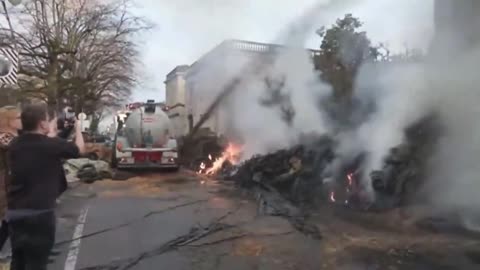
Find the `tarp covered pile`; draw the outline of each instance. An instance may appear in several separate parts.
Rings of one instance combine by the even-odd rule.
[[[68,160],[64,163],[64,167],[67,176],[67,180],[70,182],[80,181],[90,183],[99,180],[107,179],[112,177],[112,172],[110,166],[107,162],[100,160],[92,160],[85,158],[79,159],[72,159]]]

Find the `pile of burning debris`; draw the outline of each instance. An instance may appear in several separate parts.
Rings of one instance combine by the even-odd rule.
[[[200,163],[198,172],[199,174],[214,175],[220,172],[224,172],[228,169],[232,168],[239,163],[241,157],[242,149],[241,147],[231,143],[228,143],[224,151],[218,155],[212,156],[210,153],[208,156],[208,160],[205,160]]]
[[[218,136],[209,129],[201,129],[193,136],[187,136],[178,140],[179,146],[179,155],[181,159],[181,164],[185,167],[194,170],[201,167],[210,168],[213,166],[214,157],[221,156],[224,151],[225,147],[228,143],[226,139]]]
[[[335,142],[330,138],[326,136],[321,136],[317,138],[304,138],[306,143],[287,149],[264,155],[255,156],[237,166],[226,166],[219,172],[218,177],[222,179],[235,181],[239,185],[246,188],[251,188],[255,186],[271,187],[280,192],[283,196],[296,203],[312,203],[315,199],[322,198],[317,194],[321,194],[322,180],[319,176],[325,168],[334,158],[333,149]]]
[[[337,143],[334,138],[327,136],[304,135],[301,139],[302,143],[294,147],[265,155],[258,155],[240,163],[241,147],[229,144],[223,153],[216,156],[209,155],[208,162],[202,162],[197,170],[201,174],[214,175],[217,179],[230,180],[243,187],[250,189],[256,187],[277,192],[289,201],[298,206],[313,206],[326,202],[345,205],[349,207],[372,210],[378,210],[387,209],[399,206],[408,202],[422,183],[425,162],[433,149],[435,142],[434,138],[438,137],[438,126],[433,116],[420,121],[405,131],[407,139],[405,143],[392,149],[385,161],[382,170],[365,173],[364,168],[367,153],[362,153],[347,160],[339,158],[335,152]],[[375,199],[371,200],[371,193],[367,190],[375,190]],[[363,177],[368,177],[370,181],[361,181]],[[367,182],[370,186],[364,186]]]

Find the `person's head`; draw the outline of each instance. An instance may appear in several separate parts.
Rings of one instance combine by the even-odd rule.
[[[50,131],[50,126],[49,112],[48,107],[44,104],[33,104],[31,105],[27,105],[23,110],[21,114],[21,120],[24,132],[30,132],[39,133],[47,135]]]
[[[17,107],[13,106],[5,106],[1,108],[0,109],[0,130],[15,131],[21,130],[22,128],[22,124],[20,118],[21,113],[19,109]]]

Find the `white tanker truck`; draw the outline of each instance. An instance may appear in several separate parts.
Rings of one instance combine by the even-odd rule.
[[[172,126],[169,118],[165,111],[165,107],[160,103],[156,103],[152,100],[148,100],[147,103],[138,103],[130,104],[127,111],[119,114],[117,130],[113,146],[112,157],[112,167],[120,169],[155,168],[167,168],[177,170],[179,167],[178,159],[177,142],[174,136]]]

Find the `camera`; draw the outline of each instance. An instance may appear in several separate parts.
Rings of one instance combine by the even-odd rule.
[[[69,137],[69,136],[73,129],[75,124],[76,118],[75,112],[72,108],[68,107],[58,114],[57,125],[57,127],[59,131],[60,137]]]
[[[73,126],[75,123],[76,118],[75,111],[71,108],[66,108],[64,111],[64,115],[65,115],[64,119],[67,125],[68,123],[69,127],[71,125]]]

